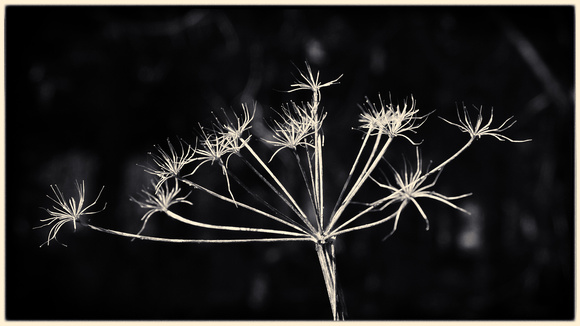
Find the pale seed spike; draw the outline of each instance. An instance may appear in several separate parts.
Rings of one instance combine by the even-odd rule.
[[[469,114],[466,106],[464,104],[463,106],[465,121],[465,123],[468,125],[470,130],[473,131],[474,131],[473,126],[470,115]]]
[[[425,213],[418,203],[415,198],[411,197],[410,198],[410,199],[416,207],[424,219],[426,223],[426,230],[430,230],[429,229],[430,226],[429,221]]]
[[[462,195],[453,197],[446,197],[442,195],[435,193],[428,193],[430,194],[425,194],[421,196],[423,197],[430,198],[441,202],[449,206],[466,214],[471,215],[471,213],[465,209],[462,208],[450,202],[449,200],[463,198],[469,195],[469,194]]]
[[[481,106],[478,110],[478,115],[476,125],[474,129],[476,131],[482,130],[481,129],[481,124],[483,120],[482,112],[483,106]]]
[[[489,129],[490,126],[493,120],[493,106],[491,109],[491,113],[490,118],[486,125],[480,129],[485,130]],[[481,115],[481,110],[480,112],[480,117]]]
[[[513,120],[507,127],[503,127],[514,117],[512,116],[504,121],[497,129],[496,127],[496,131],[501,132],[506,130],[513,126],[517,121],[518,120]]]

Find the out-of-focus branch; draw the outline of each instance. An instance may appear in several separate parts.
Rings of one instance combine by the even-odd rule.
[[[532,43],[515,27],[511,24],[503,17],[499,17],[498,21],[509,41],[515,48],[530,68],[531,70],[540,82],[548,96],[557,107],[562,111],[564,111],[570,108],[570,103],[568,95],[553,74],[548,66],[541,57]]]
[[[151,36],[170,35],[178,34],[185,30],[194,26],[201,22],[206,17],[207,13],[203,11],[194,10],[188,12],[181,17],[174,19],[160,22],[146,23],[131,23],[125,22],[112,24],[108,26],[107,30],[116,34],[122,31],[126,34],[135,35],[147,35]]]

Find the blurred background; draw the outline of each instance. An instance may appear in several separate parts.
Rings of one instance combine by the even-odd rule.
[[[359,106],[367,97],[377,103],[379,93],[399,104],[413,95],[422,113],[436,110],[412,138],[420,142],[424,161],[442,162],[464,144],[468,137],[436,116],[456,121],[457,106],[482,107],[487,115],[493,106],[495,126],[513,115],[518,122],[504,134],[515,139],[533,138],[532,142],[515,144],[484,137],[444,170],[434,190],[446,195],[474,194],[456,203],[472,212],[470,216],[428,199],[420,202],[430,218],[430,231],[415,208],[406,209],[393,236],[382,242],[393,223],[345,235],[337,241],[337,266],[350,320],[568,320],[574,318],[574,6],[429,7],[413,6],[292,7],[130,6],[9,6],[5,7],[6,129],[6,318],[12,320],[325,320],[331,317],[327,294],[312,243],[199,244],[172,244],[135,241],[65,224],[56,243],[38,248],[46,239],[48,228],[34,229],[47,214],[41,207],[50,208],[50,184],[56,184],[69,196],[74,194],[74,180],[85,180],[89,202],[105,187],[96,209],[107,203],[107,210],[91,217],[92,224],[128,232],[138,232],[144,211],[128,200],[150,181],[142,166],[150,165],[155,143],[165,146],[167,138],[194,143],[198,124],[210,125],[213,111],[240,109],[240,103],[256,104],[253,145],[267,159],[274,150],[257,139],[268,136],[268,124],[283,102],[308,100],[308,93],[285,93],[306,60],[325,82],[344,74],[338,85],[324,89],[327,203],[336,198],[361,142],[362,132],[352,129],[358,125]],[[259,219],[195,192],[189,198],[195,205],[183,208],[183,215],[231,224],[262,225]],[[158,214],[151,218],[145,234],[214,239],[222,235],[214,231],[185,227]],[[272,163],[289,187],[298,193],[290,158],[282,153]],[[398,139],[386,159],[397,168],[402,167],[402,153],[413,159],[414,147]],[[198,182],[225,192],[220,168],[208,166]],[[379,195],[370,187],[358,199]]]

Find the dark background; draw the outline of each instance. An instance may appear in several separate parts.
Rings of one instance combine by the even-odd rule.
[[[263,134],[272,109],[289,100],[308,100],[306,93],[283,93],[294,80],[292,75],[307,59],[325,82],[344,74],[339,85],[323,90],[323,102],[326,112],[326,179],[328,202],[335,198],[359,146],[362,133],[356,131],[358,107],[366,95],[376,102],[378,91],[400,102],[413,94],[422,113],[437,110],[413,138],[422,142],[422,154],[436,164],[455,152],[468,138],[436,116],[455,120],[456,105],[493,107],[497,125],[513,115],[519,122],[504,134],[516,139],[533,138],[531,143],[513,144],[488,137],[478,141],[444,171],[435,189],[447,196],[473,192],[473,196],[456,202],[472,212],[470,217],[439,203],[422,200],[432,226],[428,232],[415,208],[406,210],[393,237],[382,243],[392,223],[343,236],[337,243],[337,264],[350,319],[359,320],[512,320],[574,319],[574,173],[573,167],[574,103],[574,6],[508,7],[189,7],[135,7],[7,6],[6,11],[6,318],[11,320],[194,319],[209,320],[232,319],[317,320],[331,318],[326,291],[313,246],[308,243],[185,245],[134,241],[80,228],[74,234],[69,223],[59,232],[59,243],[41,247],[49,229],[34,229],[47,214],[39,207],[51,207],[49,184],[57,184],[65,193],[73,194],[73,180],[86,180],[88,201],[94,199],[102,184],[106,186],[97,208],[107,201],[107,210],[91,218],[96,225],[129,232],[139,231],[143,211],[129,201],[150,178],[142,169],[154,144],[165,144],[166,137],[194,142],[197,123],[211,123],[211,111],[257,101],[256,139]],[[229,224],[258,220],[194,192],[188,216],[226,217]],[[146,232],[153,235],[217,238],[219,233],[180,226],[158,214],[153,216]],[[402,151],[414,154],[410,145],[399,139],[386,158],[400,168]],[[205,184],[224,191],[221,171],[208,167]],[[254,146],[268,159],[273,150],[255,140]],[[283,153],[275,166],[286,170]]]

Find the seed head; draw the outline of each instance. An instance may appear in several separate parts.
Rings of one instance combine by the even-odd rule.
[[[142,189],[140,195],[143,200],[138,200],[132,197],[129,199],[137,204],[142,208],[146,208],[148,210],[141,219],[143,221],[143,225],[141,229],[137,234],[140,234],[144,229],[148,220],[154,213],[167,211],[170,206],[177,203],[184,203],[192,205],[191,201],[186,200],[190,193],[182,197],[177,197],[181,190],[176,179],[175,185],[170,190],[167,182],[162,185],[165,187],[160,187],[153,192],[147,188]],[[156,184],[152,181],[151,182],[155,189]]]
[[[478,139],[484,136],[491,136],[501,141],[506,140],[512,142],[524,142],[531,141],[531,139],[521,140],[514,140],[500,134],[515,124],[516,120],[510,121],[513,117],[506,119],[498,128],[491,128],[490,126],[493,120],[493,107],[491,110],[491,114],[488,122],[484,126],[483,124],[482,107],[478,108],[474,106],[474,108],[478,111],[478,115],[474,125],[471,118],[468,113],[466,106],[463,105],[463,119],[459,112],[459,107],[457,110],[457,114],[459,123],[453,123],[441,117],[440,118],[446,122],[459,128],[463,132],[468,133],[472,139]]]
[[[426,118],[429,114],[422,116],[417,116],[418,111],[415,99],[411,95],[411,102],[408,107],[406,100],[402,107],[397,104],[396,106],[391,103],[385,103],[379,93],[379,100],[380,106],[375,105],[367,98],[365,104],[367,105],[360,106],[362,112],[359,119],[361,123],[360,128],[369,130],[373,133],[378,134],[384,134],[391,138],[399,136],[403,137],[413,144],[417,145],[404,133],[408,131],[416,134],[416,129],[420,127],[426,120]]]
[[[234,120],[231,120],[225,112],[224,113],[227,122],[222,123],[216,117],[217,125],[217,130],[219,130],[222,136],[228,144],[231,152],[236,153],[239,151],[250,138],[250,136],[244,139],[243,136],[244,132],[251,128],[251,123],[254,117],[256,108],[254,104],[254,109],[251,114],[246,104],[242,104],[242,115],[238,116],[234,111]]]
[[[56,205],[52,207],[52,210],[44,208],[51,217],[40,220],[47,223],[34,228],[41,228],[47,226],[51,226],[47,240],[44,244],[49,245],[51,240],[56,240],[57,242],[56,236],[62,226],[69,222],[73,222],[74,231],[76,229],[76,225],[81,216],[93,214],[103,211],[106,207],[106,203],[101,210],[89,212],[88,209],[95,205],[99,198],[104,188],[104,185],[101,189],[94,202],[85,207],[85,186],[84,180],[79,184],[76,180],[75,183],[78,195],[78,201],[73,197],[69,198],[67,201],[57,185],[51,185],[51,189],[55,195],[55,198],[48,196]]]
[[[463,198],[472,194],[466,194],[452,197],[446,196],[429,189],[434,186],[441,171],[430,184],[423,185],[427,179],[426,175],[422,171],[422,160],[417,146],[416,151],[416,167],[415,171],[405,163],[403,171],[400,173],[394,169],[392,169],[394,173],[396,186],[389,183],[383,184],[373,179],[380,187],[390,190],[391,194],[384,199],[386,202],[380,210],[395,202],[401,202],[401,207],[397,213],[393,230],[387,237],[391,235],[396,229],[402,208],[406,206],[409,202],[413,203],[426,222],[426,229],[429,230],[429,221],[424,211],[419,204],[417,199],[422,197],[437,200],[453,208],[468,214],[470,213],[462,208],[450,202],[452,200]]]
[[[214,129],[207,131],[201,128],[202,137],[199,141],[203,148],[197,151],[199,156],[194,159],[199,161],[199,162],[195,169],[189,174],[187,176],[193,175],[202,165],[209,162],[212,165],[217,162],[220,167],[228,185],[228,190],[233,200],[234,198],[233,194],[231,191],[230,183],[228,173],[228,166],[229,160],[232,154],[238,154],[242,147],[246,145],[250,138],[243,139],[237,136],[242,134],[243,130],[240,132],[235,132],[226,128],[224,124],[220,126],[214,126]],[[239,124],[242,126],[245,124]]]
[[[308,137],[312,135],[320,126],[324,117],[318,120],[310,115],[310,111],[308,107],[300,106],[293,102],[288,105],[282,106],[282,110],[279,114],[282,120],[280,121],[274,121],[273,134],[274,140],[267,140],[265,141],[271,144],[280,147],[272,156],[269,161],[281,150],[285,148],[294,149],[300,146],[306,147],[307,146],[313,147]]]
[[[155,147],[159,154],[154,154],[150,153],[156,166],[156,168],[145,167],[145,171],[158,177],[158,181],[155,185],[155,190],[158,191],[162,184],[170,178],[177,177],[185,166],[195,160],[194,155],[195,157],[196,148],[192,148],[191,146],[180,139],[179,142],[181,149],[181,153],[178,154],[168,137],[167,141],[169,150],[169,154],[160,147],[161,146],[155,145]]]
[[[338,80],[342,77],[342,74],[337,78],[329,82],[323,83],[323,84],[319,82],[319,72],[317,72],[315,78],[313,74],[310,66],[307,62],[305,63],[307,70],[307,74],[299,70],[301,79],[297,78],[296,83],[291,85],[292,89],[287,92],[292,92],[300,90],[310,90],[316,93],[318,93],[321,88],[330,86],[336,84],[338,84]]]

